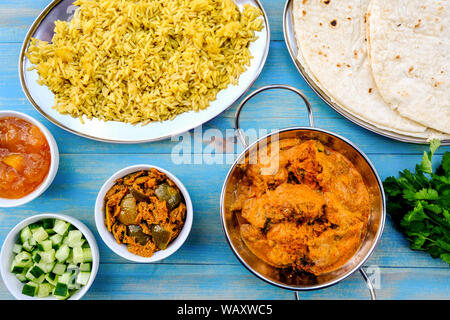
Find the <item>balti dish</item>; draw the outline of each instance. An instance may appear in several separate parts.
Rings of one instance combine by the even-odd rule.
[[[273,266],[318,275],[336,270],[348,261],[358,250],[365,236],[371,208],[369,192],[360,174],[349,160],[341,154],[315,140],[303,141],[299,139],[281,139],[278,149],[269,144],[267,152],[259,152],[257,161],[248,160],[239,166],[242,172],[236,191],[235,199],[231,207],[239,222],[241,238],[249,249],[260,259]],[[277,170],[270,172],[273,162],[278,161]]]

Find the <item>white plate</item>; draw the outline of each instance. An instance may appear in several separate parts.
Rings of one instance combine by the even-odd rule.
[[[40,14],[29,30],[22,46],[19,63],[19,74],[23,90],[29,100],[40,113],[44,115],[47,119],[63,129],[78,135],[95,140],[119,143],[137,143],[155,141],[175,136],[199,126],[215,117],[231,106],[251,87],[259,75],[267,58],[270,41],[270,31],[267,16],[259,0],[234,0],[240,8],[247,3],[259,7],[263,14],[264,29],[256,33],[258,39],[250,45],[249,49],[253,57],[250,65],[245,72],[240,75],[238,85],[230,85],[225,89],[219,92],[216,100],[212,101],[208,108],[197,112],[191,111],[178,115],[175,119],[162,122],[153,122],[145,126],[128,124],[115,121],[106,122],[96,119],[85,119],[84,125],[80,120],[69,115],[62,115],[52,108],[54,104],[54,95],[46,86],[42,86],[37,83],[38,75],[36,70],[28,71],[31,65],[25,54],[32,36],[41,40],[50,41],[53,35],[54,20],[69,20],[76,8],[72,4],[74,0],[55,0]]]

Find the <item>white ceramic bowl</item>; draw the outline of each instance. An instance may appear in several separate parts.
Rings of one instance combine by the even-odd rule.
[[[193,218],[193,206],[188,192],[184,185],[171,173],[163,169],[156,166],[142,164],[144,165],[134,165],[120,170],[110,177],[101,188],[96,200],[95,209],[95,220],[98,231],[102,239],[111,250],[120,256],[131,261],[143,263],[149,263],[158,261],[166,258],[179,249],[185,241],[188,236],[191,229]],[[105,225],[104,202],[104,198],[109,189],[114,185],[116,180],[134,172],[142,170],[151,170],[149,169],[154,168],[161,172],[165,173],[177,186],[181,192],[184,198],[187,210],[186,213],[185,223],[178,237],[171,242],[166,249],[155,252],[152,257],[143,257],[129,252],[125,244],[118,244],[113,235],[107,229]]]
[[[18,199],[12,199],[0,198],[0,207],[13,207],[22,205],[29,202],[33,200],[39,196],[50,186],[54,179],[58,170],[59,164],[59,153],[58,148],[56,142],[54,138],[48,129],[41,123],[35,119],[23,113],[9,110],[0,110],[0,118],[11,117],[16,117],[22,119],[31,123],[37,126],[45,136],[50,148],[51,160],[49,171],[46,178],[44,180],[34,191],[23,197]]]
[[[18,240],[21,229],[28,225],[46,218],[54,218],[63,220],[70,223],[80,230],[86,239],[90,246],[93,260],[92,263],[91,275],[87,285],[84,286],[68,299],[73,300],[79,300],[88,290],[94,281],[99,267],[99,250],[95,239],[91,231],[81,222],[75,218],[60,214],[41,214],[30,217],[17,224],[8,234],[3,244],[0,255],[0,269],[2,278],[6,286],[10,292],[16,299],[23,300],[57,300],[51,296],[44,298],[32,297],[21,294],[23,285],[10,271],[10,268],[14,255],[12,251],[14,245]]]

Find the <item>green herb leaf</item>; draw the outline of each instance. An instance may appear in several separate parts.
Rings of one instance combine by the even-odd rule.
[[[446,177],[450,177],[450,152],[446,152],[443,157],[441,164],[441,166],[444,172]]]
[[[424,152],[421,163],[416,165],[414,173],[406,169],[400,172],[398,178],[388,177],[383,184],[388,200],[387,209],[397,226],[405,235],[410,243],[410,249],[426,251],[434,258],[439,258],[450,264],[450,152],[445,153],[437,170],[433,174],[432,165],[432,157],[440,145],[439,140],[431,140],[429,152]]]
[[[449,264],[450,264],[450,253],[444,253],[440,255],[440,257],[441,259]]]

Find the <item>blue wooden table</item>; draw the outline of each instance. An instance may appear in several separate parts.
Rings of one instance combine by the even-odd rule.
[[[24,112],[40,120],[54,135],[61,153],[59,171],[51,187],[39,198],[24,206],[0,210],[0,240],[2,244],[9,230],[23,219],[39,213],[52,212],[70,215],[83,221],[95,234],[100,250],[100,267],[95,282],[84,299],[294,299],[294,293],[267,284],[254,276],[241,265],[229,248],[223,233],[219,216],[219,200],[221,188],[230,163],[226,161],[217,161],[222,164],[195,164],[194,159],[202,159],[203,154],[210,153],[209,139],[193,137],[198,146],[192,151],[191,164],[177,164],[173,162],[172,151],[179,142],[170,140],[136,145],[117,145],[91,141],[66,132],[45,120],[30,104],[21,89],[17,71],[20,46],[30,25],[50,0],[1,0],[0,5],[0,108]],[[97,233],[94,221],[94,204],[99,188],[110,175],[123,167],[140,163],[152,164],[165,168],[178,176],[190,192],[194,207],[194,223],[189,237],[180,250],[166,260],[152,264],[135,264],[118,257],[105,245]],[[382,179],[405,168],[413,169],[427,146],[397,142],[364,130],[344,118],[323,103],[298,74],[288,54],[282,35],[282,14],[284,0],[262,0],[269,17],[272,41],[266,65],[252,89],[275,83],[289,84],[303,90],[312,103],[316,126],[333,131],[351,140],[365,152],[376,167]],[[382,240],[364,267],[377,282],[377,296],[381,299],[450,299],[450,271],[448,265],[423,253],[410,250],[404,237],[396,230],[388,216]],[[245,128],[270,129],[307,124],[307,116],[296,96],[282,91],[274,91],[265,93],[251,101],[242,113],[241,126]],[[369,294],[358,272],[334,287],[300,294],[301,299],[369,299]],[[232,128],[236,105],[204,125],[202,130],[213,129],[225,136],[225,132]],[[4,285],[0,281],[0,299],[13,299]],[[440,148],[435,159],[440,160],[444,151],[450,148]],[[236,148],[229,156],[233,157],[240,150]]]

